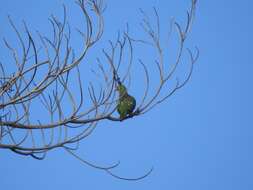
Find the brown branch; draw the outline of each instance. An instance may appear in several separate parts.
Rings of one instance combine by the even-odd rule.
[[[9,51],[15,66],[13,73],[7,73],[5,69],[9,63],[0,63],[0,148],[7,149],[24,156],[31,156],[36,159],[41,160],[45,158],[48,151],[57,148],[62,148],[86,165],[99,169],[118,179],[127,180],[139,180],[145,178],[151,173],[152,169],[142,176],[135,178],[126,178],[116,175],[112,171],[119,163],[106,167],[97,166],[83,159],[73,152],[79,148],[79,142],[90,136],[95,130],[99,122],[106,120],[113,122],[121,122],[144,114],[150,111],[158,105],[164,102],[188,83],[192,75],[194,66],[200,53],[197,47],[195,55],[190,49],[184,47],[193,22],[197,1],[192,0],[190,10],[188,11],[185,25],[173,21],[169,34],[175,30],[179,37],[178,43],[179,47],[176,58],[170,69],[164,57],[164,53],[166,49],[161,41],[161,27],[159,15],[157,9],[153,9],[154,25],[147,13],[141,10],[142,18],[141,27],[149,39],[136,39],[130,33],[128,25],[126,31],[118,35],[115,41],[109,41],[109,47],[102,49],[102,57],[98,57],[92,73],[97,76],[97,80],[90,82],[88,86],[82,82],[82,73],[79,69],[79,64],[85,64],[87,55],[94,45],[98,43],[102,37],[104,28],[104,21],[103,14],[105,7],[103,0],[77,0],[76,3],[82,15],[83,23],[83,29],[77,28],[77,32],[80,36],[83,46],[80,54],[76,56],[75,52],[71,45],[72,32],[68,23],[66,6],[63,6],[63,18],[61,22],[54,14],[48,19],[52,29],[52,36],[48,37],[36,30],[37,38],[29,29],[24,21],[25,39],[10,17],[7,17],[22,50],[15,49],[5,38],[4,43]],[[143,87],[141,96],[136,98],[138,102],[136,109],[125,118],[119,118],[116,112],[119,99],[115,87],[120,83],[131,85],[132,69],[136,67],[138,63],[142,67],[142,72],[138,72],[138,80],[143,80]],[[139,58],[135,58],[136,45],[150,48],[156,55],[153,62],[146,62]],[[176,72],[183,63],[183,56],[186,51],[189,56],[189,69],[181,82],[178,78]],[[35,116],[33,111],[35,107],[48,118],[41,119]],[[154,76],[158,79],[158,83],[151,88],[151,82]],[[152,64],[158,69],[150,74],[150,64]],[[175,81],[174,87],[168,87],[169,81]],[[19,51],[22,51],[21,57],[17,56]],[[76,82],[70,84],[71,79]],[[77,93],[72,87],[78,89]],[[99,87],[96,85],[100,80]]]

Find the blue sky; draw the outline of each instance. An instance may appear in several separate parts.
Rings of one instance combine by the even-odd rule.
[[[0,169],[1,189],[7,190],[34,189],[40,190],[49,189],[87,189],[98,190],[103,189],[118,190],[161,189],[184,190],[248,190],[253,189],[253,157],[252,148],[253,142],[252,115],[253,103],[252,99],[253,95],[252,85],[253,77],[252,55],[253,31],[252,20],[253,14],[251,9],[253,2],[249,0],[232,1],[199,1],[195,21],[187,43],[187,47],[193,47],[197,45],[200,50],[200,56],[194,70],[193,77],[187,86],[177,93],[166,102],[144,116],[121,123],[101,122],[93,135],[83,143],[79,150],[80,155],[97,163],[108,164],[121,159],[121,166],[114,171],[118,174],[131,177],[140,175],[154,165],[154,172],[147,178],[137,182],[122,181],[113,178],[105,173],[88,167],[82,164],[70,155],[60,149],[49,152],[45,161],[39,161],[26,157],[18,156],[7,150],[0,150]],[[105,14],[106,29],[104,37],[102,41],[105,46],[108,39],[114,39],[118,29],[124,29],[126,21],[135,29],[141,19],[138,7],[151,12],[153,6],[157,7],[162,20],[162,25],[167,23],[172,16],[181,21],[185,18],[185,12],[190,4],[190,0],[170,0],[166,1],[150,0],[127,1],[107,0],[107,10]],[[73,25],[78,22],[75,4],[70,1],[42,1],[24,0],[20,1],[0,1],[0,38],[7,36],[13,42],[7,20],[7,15],[10,14],[15,22],[20,24],[24,18],[32,29],[48,32],[48,26],[47,19],[51,14],[60,15],[62,10],[60,6],[63,2],[69,7],[69,15]],[[4,55],[0,52],[0,58],[3,59]],[[132,94],[136,93],[133,88]]]

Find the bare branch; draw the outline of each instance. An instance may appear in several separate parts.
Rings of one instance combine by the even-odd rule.
[[[85,76],[85,83],[82,79],[83,72],[79,70],[79,65],[88,62],[85,57],[95,44],[99,43],[104,31],[104,22],[103,13],[106,7],[103,0],[75,0],[82,15],[83,28],[75,28],[82,42],[82,46],[78,51],[79,55],[75,53],[75,49],[71,45],[72,30],[68,22],[67,9],[63,4],[63,18],[59,19],[53,15],[48,19],[51,27],[51,36],[47,36],[37,31],[34,35],[25,22],[23,22],[24,33],[19,30],[9,15],[8,20],[21,48],[17,49],[5,38],[4,44],[10,54],[15,69],[11,73],[6,69],[9,63],[0,62],[0,148],[8,149],[17,154],[28,156],[41,160],[45,158],[48,151],[58,148],[62,148],[86,165],[101,170],[118,179],[133,181],[145,178],[152,172],[153,168],[140,177],[132,178],[126,178],[115,174],[111,171],[119,166],[120,162],[106,167],[96,165],[78,156],[74,151],[79,148],[79,143],[90,136],[95,130],[100,121],[121,122],[125,120],[145,114],[169,98],[188,83],[192,75],[194,66],[199,56],[198,47],[195,53],[187,48],[185,44],[193,23],[197,0],[191,0],[191,7],[187,13],[186,24],[181,24],[174,21],[168,33],[176,32],[178,36],[178,48],[176,58],[172,65],[168,64],[169,60],[164,59],[167,45],[161,42],[162,27],[157,9],[153,7],[153,13],[151,17],[141,9],[140,11],[143,17],[141,24],[141,28],[147,37],[143,39],[137,39],[131,34],[128,24],[124,33],[118,32],[116,40],[109,40],[109,46],[101,51],[102,56],[96,58],[97,62],[93,64],[91,71],[97,79],[86,83],[89,79]],[[135,110],[124,118],[120,118],[116,112],[121,98],[117,93],[117,87],[121,84],[128,84],[128,90],[132,85],[131,81],[134,76],[133,68],[137,68],[141,66],[141,70],[138,74],[138,80],[143,81],[141,95],[134,94],[138,102]],[[145,54],[141,58],[134,56],[137,48],[147,48],[156,56],[150,62],[144,61]],[[183,64],[185,51],[189,56],[189,68],[182,80],[178,79],[177,72],[179,67]],[[38,116],[34,114],[35,109],[44,114]],[[158,83],[153,85],[154,76]],[[174,82],[174,86],[168,85],[169,82]]]

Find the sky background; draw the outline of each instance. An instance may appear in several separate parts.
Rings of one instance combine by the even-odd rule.
[[[116,190],[143,190],[156,189],[187,190],[253,190],[253,154],[252,150],[253,140],[252,115],[253,103],[252,76],[253,67],[252,62],[253,26],[252,22],[253,14],[252,10],[253,2],[249,0],[235,1],[199,0],[194,24],[186,46],[191,48],[196,45],[200,50],[200,57],[194,69],[193,76],[189,84],[164,103],[146,115],[121,123],[113,124],[109,122],[101,122],[98,128],[90,138],[83,142],[79,150],[79,155],[100,164],[108,164],[121,159],[121,166],[113,171],[121,176],[132,177],[141,175],[154,165],[154,171],[150,176],[140,181],[135,182],[123,181],[115,179],[105,173],[84,165],[67,153],[59,149],[49,152],[46,159],[40,162],[29,157],[23,157],[6,150],[0,150],[0,176],[1,190],[33,190],[58,189],[65,190],[69,189]],[[153,6],[157,7],[162,20],[161,25],[169,24],[169,19],[174,16],[176,20],[183,21],[185,17],[185,12],[190,4],[190,0],[146,0],[130,1],[107,0],[107,9],[105,13],[105,33],[102,42],[105,46],[108,39],[115,39],[115,35],[119,28],[123,30],[127,21],[134,31],[141,19],[138,8],[142,8],[151,14]],[[73,25],[79,21],[77,7],[72,1],[48,0],[36,0],[8,1],[0,0],[0,38],[7,36],[11,41],[15,41],[13,35],[11,35],[6,15],[10,14],[15,22],[20,26],[22,19],[26,20],[32,30],[49,31],[49,25],[47,19],[51,13],[62,15],[61,5],[63,1],[69,8],[68,14]],[[1,45],[0,58],[4,59],[4,51]],[[144,57],[149,60],[149,54],[142,52]],[[135,94],[133,89],[131,94]]]

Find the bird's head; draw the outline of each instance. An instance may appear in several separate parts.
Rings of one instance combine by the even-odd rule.
[[[127,93],[127,91],[126,87],[122,84],[121,84],[117,86],[117,90],[121,96],[122,95],[123,95]]]

